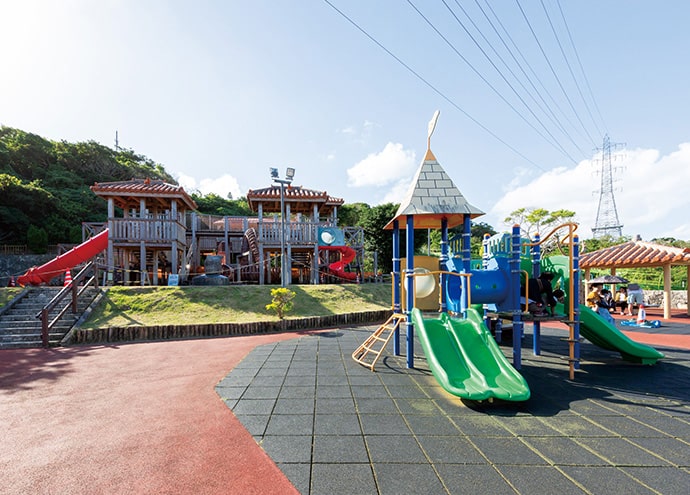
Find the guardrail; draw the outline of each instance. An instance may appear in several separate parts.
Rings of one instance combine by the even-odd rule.
[[[78,309],[78,299],[89,286],[93,284],[96,289],[98,285],[97,275],[94,262],[90,261],[76,276],[73,277],[71,282],[66,286],[38,312],[35,317],[41,319],[42,325],[42,341],[43,347],[49,347],[49,332],[71,307],[73,313],[77,313]],[[58,313],[51,321],[50,317],[50,313],[66,298],[71,295],[71,299]],[[82,280],[83,284],[80,287]]]

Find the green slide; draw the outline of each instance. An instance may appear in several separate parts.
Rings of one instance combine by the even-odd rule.
[[[664,357],[664,354],[649,346],[634,342],[614,326],[609,323],[594,311],[584,305],[580,305],[580,334],[592,343],[605,349],[619,352],[624,360],[636,363],[652,365]],[[557,273],[562,279],[562,287],[567,288],[569,276],[569,261],[567,256],[558,255],[542,259],[541,264],[542,271],[551,271]],[[567,306],[557,304],[556,313],[568,314]],[[566,304],[569,298],[566,294]]]
[[[512,367],[491,335],[476,310],[468,309],[468,319],[460,320],[451,319],[445,312],[435,319],[424,319],[420,311],[415,307],[412,311],[412,318],[433,375],[445,390],[454,395],[471,400],[501,399],[511,401],[523,401],[529,399],[530,391],[525,379]]]
[[[658,359],[662,359],[664,354],[647,345],[635,342],[628,337],[594,311],[586,306],[580,304],[580,334],[594,344],[602,348],[619,352],[624,360],[632,362],[651,365],[656,363]]]

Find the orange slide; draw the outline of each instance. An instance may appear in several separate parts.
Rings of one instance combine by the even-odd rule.
[[[32,267],[23,275],[17,278],[17,283],[22,286],[31,285],[39,285],[43,283],[48,283],[55,277],[79,264],[92,258],[107,248],[108,234],[107,229],[81,244],[76,246],[69,251],[38,267]]]
[[[319,249],[341,252],[341,259],[329,265],[329,269],[337,276],[347,280],[355,280],[357,277],[357,273],[345,271],[345,266],[354,260],[356,253],[353,249],[347,246],[319,246]]]

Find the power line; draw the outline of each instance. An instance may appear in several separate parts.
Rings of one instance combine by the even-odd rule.
[[[503,64],[512,76],[522,88],[525,92],[553,124],[556,125],[578,150],[584,157],[584,152],[564,129],[561,125],[554,120],[544,109],[525,86],[501,56],[490,41],[484,35],[481,30],[460,3],[459,0],[454,1],[493,52]],[[558,146],[571,161],[576,162],[572,156],[564,150],[562,146],[544,124],[541,119],[539,119],[502,72],[496,65],[477,40],[455,14],[448,5],[445,0],[441,0],[453,16],[484,56],[499,74],[504,81],[532,115],[544,129],[558,144]]]
[[[607,126],[605,120],[604,120],[594,95],[585,71],[574,42],[565,16],[560,3],[560,0],[556,0],[570,42],[572,48],[581,71],[587,87],[591,98],[602,124],[605,131],[607,130]]]
[[[594,140],[587,129],[574,106],[554,68],[529,20],[519,0],[515,0],[522,14],[524,19],[528,26],[541,52],[544,57],[549,68],[565,97],[573,113],[592,143],[594,143]]]
[[[484,83],[488,85],[495,94],[528,125],[547,142],[553,146],[567,157],[574,163],[577,163],[557,141],[540,120],[529,107],[504,77],[504,81],[508,84],[528,110],[544,128],[546,132],[553,141],[551,141],[543,134],[530,122],[494,87],[459,51],[410,0],[407,1],[413,8],[427,23],[469,67]],[[451,9],[451,13],[464,29],[462,24]],[[497,71],[502,75],[496,66],[489,60]]]
[[[587,139],[578,126],[574,125],[566,113],[561,107],[529,62],[518,46],[517,44],[501,21],[498,15],[491,6],[488,0],[485,0],[487,7],[504,33],[519,56],[523,64],[516,60],[510,47],[506,46],[506,48],[516,61],[519,68],[524,72],[522,65],[524,64],[532,75],[541,88],[541,92],[536,88],[527,74],[527,78],[541,99],[542,93],[546,95],[571,128],[583,138]],[[497,33],[498,36],[505,45],[505,41],[502,36],[498,31],[486,12],[478,2],[477,0],[475,2],[486,18],[489,23]],[[546,104],[549,109],[551,105]],[[565,130],[562,131],[567,134]]]
[[[322,0],[328,5],[374,43],[438,95],[459,111],[474,123],[520,157],[540,170],[546,172],[546,170],[530,159],[488,128],[478,120],[472,116],[408,65],[371,35],[348,16],[334,5],[328,0]]]
[[[518,76],[500,54],[473,19],[461,5],[458,0],[454,0],[471,23],[477,32],[488,45],[494,53],[503,64],[524,91],[553,124],[566,136],[580,153],[584,155],[584,153],[566,130],[546,101],[544,99],[507,44],[477,0],[474,1],[497,36],[519,70],[530,85],[534,93],[526,87]],[[541,104],[536,99],[541,100]]]
[[[557,33],[543,0],[540,1],[547,19],[555,38],[561,53],[564,59],[569,72],[573,80],[577,90],[594,125],[597,129],[597,133],[601,136],[601,130],[599,129],[585,98],[582,92],[579,84],[572,69],[570,62],[567,57]]]

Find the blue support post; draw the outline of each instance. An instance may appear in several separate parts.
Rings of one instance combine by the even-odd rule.
[[[482,269],[487,270],[490,258],[489,248],[488,250],[490,235],[486,232],[483,237],[482,244]],[[495,328],[495,340],[500,343],[501,339],[500,318],[498,318]],[[485,325],[486,323],[487,328],[491,328],[491,324],[488,320],[487,315],[486,304],[484,304],[483,318]]]
[[[464,215],[463,220],[462,247],[462,257],[463,273],[469,274],[471,271],[471,220],[469,215]],[[469,305],[469,294],[470,282],[469,277],[463,276],[461,279],[462,294],[460,304],[460,309],[466,317],[466,311]]]
[[[413,275],[414,271],[414,215],[407,215],[406,238],[406,314],[407,318],[406,322],[407,330],[407,368],[414,368],[414,328],[411,315],[411,311],[414,305],[414,279]]]
[[[540,275],[541,269],[540,261],[541,263],[541,257],[540,236],[538,232],[534,237],[533,243],[535,244],[532,250],[532,277],[537,279]],[[540,355],[540,322],[535,320],[533,323],[533,354],[536,356]],[[541,295],[539,295],[540,299]]]
[[[521,317],[520,300],[520,247],[520,225],[513,225],[511,241],[511,257],[509,262],[510,266],[511,288],[511,295],[510,299],[512,299],[510,306],[513,314],[513,365],[515,369],[521,370],[521,344],[524,324]]]
[[[399,222],[397,219],[393,221],[393,261],[393,310],[396,314],[401,312],[401,299],[400,288],[401,282],[400,271],[401,267],[400,250],[400,235]],[[400,331],[398,325],[394,333],[394,355],[399,356],[400,354]]]
[[[578,370],[580,369],[580,319],[579,296],[580,277],[579,260],[579,238],[576,234],[573,238],[573,272],[571,275],[573,283],[573,287],[572,294],[570,294],[570,299],[573,311],[574,331],[574,360],[575,358],[574,368]]]
[[[446,264],[449,258],[448,251],[449,251],[448,240],[448,220],[444,217],[441,221],[441,254],[439,262],[441,271],[446,271],[447,268]],[[440,312],[447,312],[447,305],[445,295],[446,282],[448,277],[445,273],[441,273],[439,277],[439,284]]]

